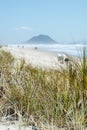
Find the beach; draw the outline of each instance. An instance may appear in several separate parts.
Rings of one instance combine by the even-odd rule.
[[[30,64],[34,67],[36,67],[44,69],[61,69],[61,67],[65,68],[66,66],[65,62],[61,63],[62,62],[58,62],[58,56],[57,52],[51,52],[40,50],[37,48],[38,49],[26,47],[17,47],[9,46],[7,47],[3,47],[0,49],[8,52],[9,52],[19,61],[22,59],[24,59],[27,64]]]

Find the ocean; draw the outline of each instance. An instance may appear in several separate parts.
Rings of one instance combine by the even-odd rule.
[[[82,57],[83,50],[84,46],[86,49],[87,47],[86,43],[85,45],[81,44],[61,44],[57,43],[59,44],[15,44],[11,46],[25,47],[29,48],[27,47],[32,48],[33,48],[42,50],[54,52],[61,53],[65,53],[73,56]]]

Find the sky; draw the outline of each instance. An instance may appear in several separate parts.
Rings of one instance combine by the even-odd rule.
[[[42,34],[48,35],[58,42],[62,43],[73,42],[87,41],[87,0],[0,0],[0,43],[18,43],[29,40],[32,37],[37,35]]]

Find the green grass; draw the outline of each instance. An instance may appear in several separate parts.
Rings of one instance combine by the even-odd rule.
[[[45,125],[47,124],[51,125],[51,124],[61,128],[63,127],[68,129],[77,130],[83,130],[87,123],[87,70],[86,55],[86,51],[84,47],[83,51],[83,55],[80,64],[77,63],[72,60],[73,65],[72,63],[68,66],[68,70],[63,70],[60,72],[57,70],[44,70],[32,67],[31,65],[27,65],[23,59],[21,60],[20,64],[18,63],[15,64],[16,61],[13,56],[9,53],[2,51],[0,51],[0,87],[4,86],[3,87],[5,91],[5,95],[3,92],[3,96],[0,100],[0,112],[1,116],[6,114],[6,110],[11,106],[15,111],[18,116],[19,120],[20,118],[27,123],[29,123],[29,116],[32,116],[34,120],[37,124],[39,128],[41,124]]]

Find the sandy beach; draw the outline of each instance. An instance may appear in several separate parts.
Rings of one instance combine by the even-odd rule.
[[[24,61],[28,64],[31,64],[32,66],[41,68],[45,69],[43,68],[48,69],[60,69],[61,67],[65,67],[65,65],[67,64],[58,62],[58,58],[57,53],[53,52],[50,52],[37,49],[33,48],[21,47],[15,47],[9,46],[7,47],[3,47],[1,48],[2,50],[10,52],[17,60],[24,59],[26,60]]]

